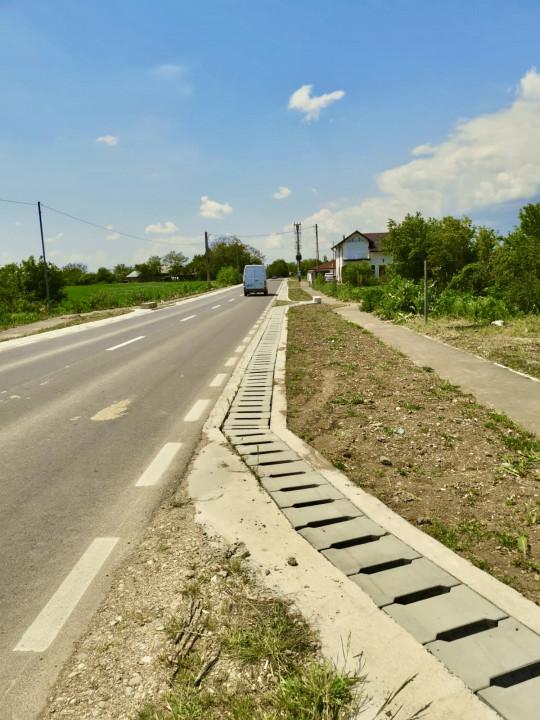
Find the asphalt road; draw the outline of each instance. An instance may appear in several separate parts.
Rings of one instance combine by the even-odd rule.
[[[245,298],[238,287],[163,309],[96,325],[92,324],[0,344],[0,719],[29,720],[37,715],[60,668],[108,588],[109,575],[141,535],[154,508],[181,479],[199,439],[201,428],[252,334],[251,330],[272,299],[256,295]],[[270,292],[277,292],[279,282],[269,283]]]

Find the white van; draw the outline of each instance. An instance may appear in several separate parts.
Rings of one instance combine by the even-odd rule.
[[[265,267],[262,265],[246,265],[244,269],[243,282],[245,296],[254,293],[263,293],[264,295],[268,295],[266,271]]]

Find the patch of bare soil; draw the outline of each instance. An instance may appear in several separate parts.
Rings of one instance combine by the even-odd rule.
[[[345,473],[353,482],[375,495],[396,512],[477,565],[512,586],[538,604],[540,600],[540,441],[501,416],[477,404],[472,396],[462,394],[459,389],[442,380],[429,368],[422,369],[357,325],[349,324],[324,305],[308,305],[290,309],[287,357],[287,395],[289,427]]]
[[[407,327],[458,348],[540,379],[540,316],[531,315],[526,317],[505,320],[503,325],[493,325],[489,323],[476,323],[469,320],[450,318],[429,318],[427,325],[421,317],[410,318],[406,322]]]

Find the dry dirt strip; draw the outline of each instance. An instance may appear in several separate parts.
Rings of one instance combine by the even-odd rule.
[[[189,484],[204,522],[229,539],[246,541],[255,560],[267,569],[281,566],[276,589],[293,596],[302,613],[316,617],[327,651],[337,657],[340,646],[350,648],[346,662],[363,653],[375,699],[417,672],[407,703],[411,712],[422,703],[432,702],[433,717],[495,718],[490,706],[508,720],[527,720],[540,717],[540,608],[458,556],[406,522],[373,497],[362,491],[285,428],[286,406],[283,391],[286,336],[286,309],[274,308],[252,354],[236,371],[243,377],[228,411],[218,406],[207,429],[211,441],[196,462]],[[216,426],[222,419],[224,432],[259,481],[241,471],[243,465],[232,459]],[[216,460],[220,455],[228,471],[216,471]],[[285,563],[293,557],[299,565]],[[442,661],[451,674],[435,658]]]

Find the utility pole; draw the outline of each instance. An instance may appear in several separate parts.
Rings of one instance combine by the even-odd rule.
[[[428,319],[428,295],[427,272],[427,260],[424,260],[424,321],[427,325]]]
[[[38,200],[38,209],[40,228],[42,247],[43,260],[44,268],[44,274],[46,294],[47,304],[47,312],[50,312],[50,295],[48,279],[47,265],[45,253],[44,241],[43,226],[42,222],[41,205]]]
[[[210,255],[208,239],[208,232],[205,231],[205,251],[206,263],[207,285],[207,290],[209,291],[211,290],[210,271]]]
[[[319,256],[319,251],[318,232],[318,226],[319,225],[315,224],[316,248],[316,252],[317,268],[318,269],[320,263]]]
[[[296,236],[296,253],[297,271],[297,275],[299,284],[301,280],[301,266],[300,264],[302,257],[300,253],[300,241],[301,223],[294,223],[294,225]]]

